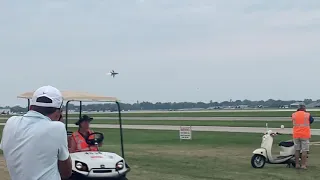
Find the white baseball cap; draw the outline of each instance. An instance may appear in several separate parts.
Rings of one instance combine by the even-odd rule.
[[[30,105],[32,105],[42,107],[46,107],[61,108],[63,103],[63,98],[61,93],[57,88],[47,85],[49,86],[44,86],[39,88],[35,91],[31,100]],[[37,102],[37,99],[40,97],[46,97],[53,101],[51,103]]]

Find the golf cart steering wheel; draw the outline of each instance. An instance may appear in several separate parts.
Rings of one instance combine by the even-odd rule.
[[[104,138],[104,135],[103,134],[98,132],[96,132],[89,134],[86,138],[86,140],[85,138],[87,144],[91,146],[94,146],[99,144],[103,142]]]

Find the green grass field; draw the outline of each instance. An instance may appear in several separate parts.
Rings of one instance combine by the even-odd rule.
[[[215,179],[230,180],[253,180],[257,179],[274,180],[299,180],[303,178],[305,180],[313,180],[318,179],[320,168],[320,163],[318,160],[320,157],[320,146],[312,146],[309,161],[309,169],[305,171],[286,168],[285,165],[268,165],[263,169],[253,169],[250,164],[250,160],[253,150],[260,146],[261,137],[256,134],[244,133],[195,132],[192,141],[186,140],[180,142],[177,131],[126,130],[124,131],[124,139],[125,145],[126,159],[132,169],[128,176],[130,180],[211,180]],[[102,131],[105,135],[105,139],[103,149],[105,151],[110,151],[119,152],[119,131],[114,129],[96,129],[95,131]],[[278,137],[275,141],[285,140],[290,139],[290,136],[284,135]],[[320,141],[320,136],[313,136],[313,141]]]
[[[167,112],[145,113],[129,113],[127,112],[122,114],[123,117],[290,117],[291,115],[295,110],[290,111],[255,111],[251,112],[245,111],[237,111],[233,112],[227,111],[223,111],[201,112],[202,111],[195,112]],[[91,114],[92,116],[97,117],[115,117],[119,115],[116,113],[101,113],[99,114]],[[320,117],[320,111],[312,111],[311,114],[316,117]],[[68,116],[73,117],[78,117],[78,115],[76,114],[71,114]],[[2,115],[0,116],[6,117],[6,115]]]
[[[187,120],[162,120],[164,121],[158,120],[123,120],[123,124],[128,125],[166,125],[187,126],[220,126],[241,127],[265,127],[267,122],[268,123],[268,127],[273,128],[280,128],[281,125],[284,125],[286,127],[291,128],[292,126],[292,122],[288,121],[235,121],[219,121],[197,120],[193,120],[195,121]],[[92,121],[92,123],[99,124],[118,124],[120,123],[116,120],[94,120],[96,121]],[[320,128],[320,124],[316,123],[312,124],[312,128],[316,129]],[[74,120],[70,121],[70,122],[74,123],[75,121]]]
[[[124,119],[122,124],[129,125],[165,125],[186,126],[220,126],[241,127],[265,127],[267,122],[268,123],[268,127],[273,128],[278,128],[282,125],[287,128],[291,128],[293,124],[289,121],[239,121],[227,120],[223,121],[219,121],[211,120],[213,121],[205,120],[193,120],[195,121],[187,120],[128,120]],[[111,119],[105,120],[98,119],[91,122],[94,124],[119,124],[118,120],[109,120]],[[320,124],[316,122],[312,125],[313,130],[314,129],[320,129]],[[70,124],[74,124],[77,120],[69,120],[68,123]],[[0,120],[3,124],[6,120]]]

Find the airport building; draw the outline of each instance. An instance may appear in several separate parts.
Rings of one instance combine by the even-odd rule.
[[[290,103],[290,108],[297,108],[301,105],[306,105],[302,102],[296,102],[291,104]]]
[[[319,108],[320,106],[320,102],[316,101],[317,102],[313,102],[305,106],[308,108]]]

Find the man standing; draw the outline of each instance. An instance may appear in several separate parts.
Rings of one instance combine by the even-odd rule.
[[[296,168],[308,169],[307,168],[307,154],[309,151],[309,140],[311,137],[311,133],[310,124],[312,124],[314,120],[310,114],[310,113],[306,112],[306,108],[305,105],[300,105],[298,110],[294,113],[292,114],[293,130],[293,135],[295,151],[295,156]],[[299,160],[300,156],[300,152],[302,152],[301,157],[301,166]]]
[[[34,92],[30,105],[30,109],[24,116],[14,116],[8,119],[3,130],[1,145],[11,179],[12,180],[59,180],[70,177],[72,172],[72,166],[67,144],[67,133],[63,123],[59,122],[62,117],[62,112],[63,98],[61,92],[57,89],[51,86],[43,86]]]

